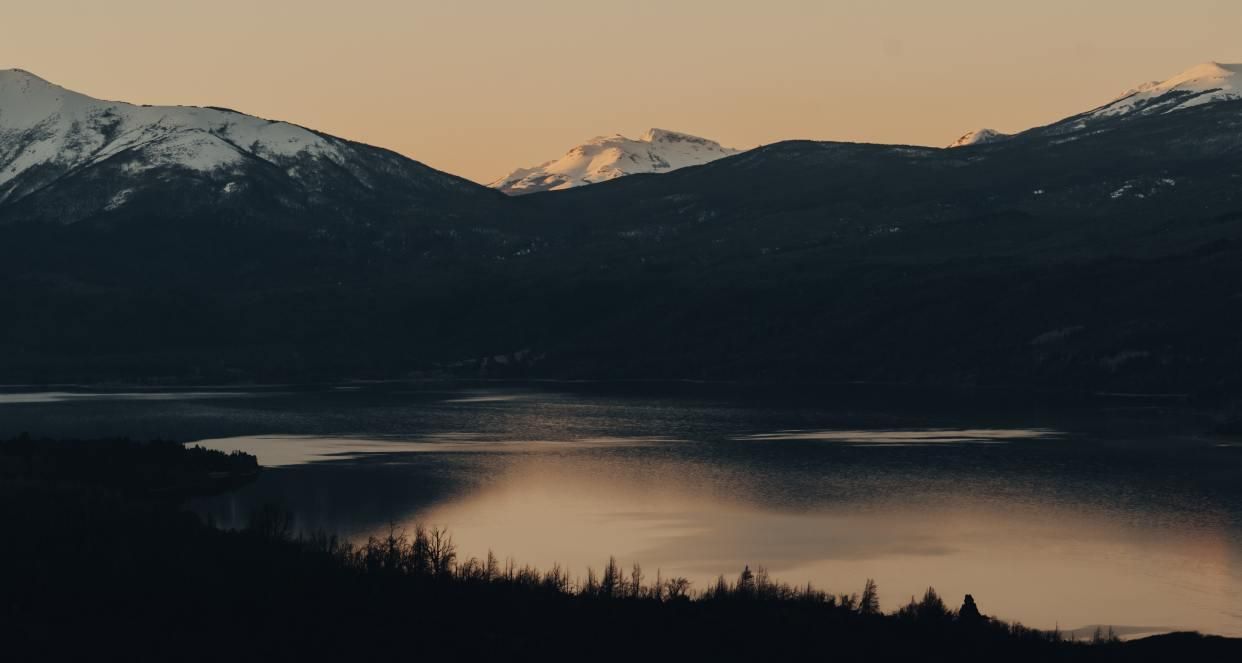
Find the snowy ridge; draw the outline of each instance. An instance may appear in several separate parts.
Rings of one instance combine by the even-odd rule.
[[[560,190],[609,180],[637,173],[662,173],[689,166],[701,165],[717,159],[739,153],[739,150],[724,147],[716,142],[687,134],[659,129],[651,129],[637,141],[618,134],[595,138],[572,149],[559,159],[547,162],[535,167],[518,169],[488,185],[511,195],[517,195],[552,190]]]
[[[1165,114],[1212,103],[1242,100],[1242,64],[1226,64],[1207,62],[1193,67],[1167,80],[1145,83],[1122,94],[1102,106],[1057,122],[1025,132],[1059,135],[1071,134],[1086,129],[1100,121],[1117,118]],[[965,134],[947,147],[953,148],[1000,142],[1015,136],[988,129],[982,129]]]
[[[143,106],[97,99],[62,88],[21,69],[0,70],[0,203],[75,169],[97,164],[122,154],[135,156],[125,164],[130,175],[159,167],[176,167],[207,173],[257,159],[278,165],[306,157],[326,159],[339,165],[346,161],[342,143],[289,123],[270,121],[227,110],[195,107]],[[33,173],[35,181],[22,184],[16,180]]]
[[[1174,77],[1162,82],[1147,83],[1127,92],[1111,102],[1086,114],[1088,118],[1110,117],[1131,114],[1157,114],[1171,112],[1209,103],[1242,99],[1242,64],[1224,64],[1209,62],[1191,68]]]
[[[951,148],[955,148],[999,142],[1004,140],[1010,138],[1010,135],[992,129],[982,128],[965,134],[947,147]]]

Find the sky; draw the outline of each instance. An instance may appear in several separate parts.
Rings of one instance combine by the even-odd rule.
[[[295,123],[397,151],[434,167],[481,182],[551,159],[593,136],[617,133],[635,137],[652,127],[688,132],[741,149],[792,138],[942,145],[977,127],[1021,130],[1092,108],[1145,81],[1167,78],[1202,61],[1242,62],[1242,2],[1231,0],[727,0],[333,0],[108,0],[8,0],[0,36],[0,68],[21,67],[62,86],[100,98],[155,104],[215,105]]]

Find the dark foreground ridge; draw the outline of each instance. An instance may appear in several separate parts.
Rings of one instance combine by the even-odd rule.
[[[611,559],[601,572],[574,579],[560,566],[541,571],[496,560],[460,559],[447,532],[419,528],[410,535],[396,531],[356,547],[326,535],[292,537],[292,517],[275,507],[257,511],[244,531],[220,531],[180,508],[178,498],[218,487],[203,477],[253,473],[253,458],[159,443],[143,444],[115,441],[100,445],[18,439],[0,443],[0,517],[10,526],[0,561],[0,622],[12,660],[52,660],[85,655],[104,660],[278,660],[475,658],[626,660],[788,660],[812,657],[833,660],[1021,661],[1242,660],[1242,641],[1182,633],[1122,643],[1105,635],[1085,643],[985,617],[970,596],[954,611],[932,590],[891,615],[879,611],[875,583],[868,581],[860,595],[841,595],[775,582],[761,568],[699,590],[682,578],[652,577],[636,566],[624,571]]]

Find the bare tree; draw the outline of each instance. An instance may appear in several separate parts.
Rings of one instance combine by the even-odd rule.
[[[270,540],[281,541],[288,541],[292,539],[294,517],[292,512],[275,504],[267,503],[250,513],[245,531]]]
[[[664,592],[667,600],[671,601],[688,599],[691,585],[691,581],[684,577],[677,576],[669,579],[664,584]]]
[[[432,574],[438,577],[445,575],[451,572],[457,556],[456,549],[451,536],[446,529],[436,527],[432,529],[428,538],[428,545],[427,550]]]

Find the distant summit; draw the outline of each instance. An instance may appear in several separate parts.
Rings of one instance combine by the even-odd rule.
[[[993,143],[1007,139],[1011,136],[992,129],[983,128],[966,133],[947,147],[953,148]]]
[[[723,147],[717,142],[688,134],[653,128],[636,140],[617,134],[595,138],[573,148],[560,158],[534,167],[518,169],[488,185],[511,196],[545,191],[566,189],[640,173],[662,173],[689,166],[700,165],[740,152],[735,149]]]
[[[1113,101],[1086,114],[1087,117],[1108,117],[1130,114],[1157,114],[1170,112],[1209,103],[1242,99],[1242,64],[1224,64],[1209,62],[1191,68],[1165,81],[1147,83],[1125,93]]]
[[[1207,62],[1190,68],[1167,80],[1148,82],[1131,89],[1103,105],[1057,122],[1022,133],[1067,134],[1086,129],[1102,120],[1117,118],[1138,117],[1165,114],[1213,103],[1242,100],[1242,64],[1226,64]],[[1006,140],[1017,134],[1007,134],[989,129],[980,129],[964,135],[947,147],[954,148],[994,143]]]

